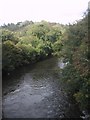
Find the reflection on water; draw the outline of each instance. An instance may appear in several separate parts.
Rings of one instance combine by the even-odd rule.
[[[62,65],[57,58],[50,58],[50,59],[40,62],[35,65],[26,67],[23,67],[23,68],[13,72],[13,73],[6,78],[3,78],[3,109],[4,117],[7,118],[56,118],[54,117],[61,118],[73,118],[77,117],[77,119],[80,115],[79,109],[78,108],[75,103],[71,102],[66,94],[62,89],[62,87],[60,84],[60,64],[62,68]]]

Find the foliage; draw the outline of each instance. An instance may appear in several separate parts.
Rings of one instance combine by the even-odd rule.
[[[16,68],[14,67],[20,66],[22,61],[22,55],[21,54],[22,50],[14,45],[14,43],[9,40],[8,40],[4,42],[2,48],[3,53],[2,60],[2,66],[3,68],[2,69],[6,70],[10,70],[10,71],[14,69]]]
[[[15,43],[16,44],[19,40],[19,38],[14,35],[14,33],[6,29],[2,29],[2,33],[1,36],[2,42],[9,40]]]
[[[32,23],[28,21],[24,21],[26,22],[18,22],[15,28],[15,24],[11,24],[13,23],[4,26],[1,28],[2,32],[1,39],[2,37],[3,49],[3,70],[8,71],[10,71],[21,65],[28,64],[32,64],[30,63],[36,62],[40,60],[42,60],[49,56],[53,54],[53,52],[58,52],[59,49],[60,51],[59,47],[62,34],[61,33],[62,29],[61,25],[52,24],[45,21],[42,21],[38,23]],[[59,43],[58,41],[59,39]]]
[[[63,79],[62,79],[65,86],[67,92],[74,97],[79,104],[81,109],[84,109],[82,110],[88,109],[89,111],[90,106],[90,102],[89,104],[90,98],[89,92],[90,84],[89,67],[89,58],[88,43],[89,45],[88,36],[88,15],[86,14],[84,18],[76,23],[77,24],[69,25],[67,30],[65,34],[66,35],[64,40],[62,42],[63,45],[62,52],[61,52],[64,59],[64,62],[68,62],[67,66],[64,68],[62,73]]]

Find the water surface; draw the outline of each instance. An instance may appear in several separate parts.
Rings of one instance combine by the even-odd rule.
[[[21,68],[15,71],[11,74],[6,77],[3,77],[3,116],[6,118],[79,118],[80,116],[80,112],[77,105],[72,101],[70,99],[64,91],[63,92],[62,86],[60,83],[61,80],[60,75],[60,68],[62,69],[64,64],[63,64],[61,60],[57,58],[51,58],[37,63],[34,65]]]

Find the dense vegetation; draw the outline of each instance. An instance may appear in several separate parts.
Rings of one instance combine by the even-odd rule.
[[[84,18],[76,23],[77,24],[69,25],[69,26],[65,34],[65,40],[63,37],[63,48],[61,53],[63,56],[65,62],[67,62],[67,66],[64,68],[62,73],[63,79],[62,78],[64,85],[65,83],[66,92],[67,90],[69,94],[74,97],[79,104],[81,109],[85,110],[86,109],[90,110],[90,93],[89,95],[90,83],[89,66],[90,53],[89,52],[89,46],[88,31],[88,27],[90,27],[89,20],[89,15],[86,13]]]
[[[78,20],[75,24],[65,25],[60,24],[45,22],[47,21],[42,21],[38,23],[35,23],[31,21],[19,22],[16,24],[10,23],[12,24],[5,25],[0,28],[0,31],[2,31],[2,36],[1,34],[2,42],[3,55],[2,58],[3,63],[2,67],[3,71],[11,71],[20,66],[27,64],[35,63],[36,62],[44,59],[50,56],[59,55],[57,56],[63,57],[63,61],[67,63],[67,65],[62,71],[62,80],[65,86],[65,90],[73,97],[74,97],[79,104],[82,111],[83,110],[87,110],[90,108],[89,103],[90,96],[89,92],[90,84],[90,77],[88,73],[89,71],[89,67],[88,69],[90,54],[89,56],[88,45],[89,44],[88,37],[88,26],[88,17],[87,13],[86,13],[83,19],[79,21]]]
[[[19,66],[26,64],[29,64],[37,61],[40,60],[44,59],[48,56],[50,56],[54,54],[60,50],[62,46],[60,41],[61,41],[63,33],[64,33],[63,25],[61,25],[54,23],[50,23],[43,21],[39,23],[35,23],[26,21],[27,22],[21,23],[21,22],[16,24],[16,26],[12,24],[8,24],[7,26],[3,26],[2,29],[2,36],[3,54],[3,70],[6,71],[10,71],[14,69]],[[17,26],[17,30],[16,28]]]

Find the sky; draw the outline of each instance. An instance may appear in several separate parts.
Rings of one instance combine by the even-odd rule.
[[[35,22],[39,22],[43,20],[50,22],[55,22],[65,24],[72,23],[77,20],[81,19],[84,13],[88,7],[88,4],[89,0],[0,0],[0,25],[11,23],[15,23],[27,20]]]

